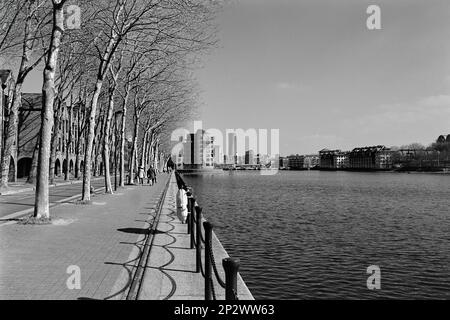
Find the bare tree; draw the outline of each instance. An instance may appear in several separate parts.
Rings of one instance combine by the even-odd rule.
[[[9,175],[10,161],[11,157],[14,157],[14,146],[17,134],[19,109],[21,105],[23,83],[30,71],[40,64],[46,55],[46,51],[42,49],[42,42],[45,38],[46,27],[48,23],[49,10],[46,6],[46,0],[32,1],[34,0],[28,0],[19,5],[9,4],[11,7],[8,6],[8,1],[4,2],[7,7],[5,12],[12,12],[12,18],[8,19],[2,27],[0,50],[9,50],[16,54],[20,51],[21,56],[19,69],[12,90],[12,97],[9,98],[7,107],[9,116],[7,127],[5,131],[6,137],[4,145],[3,156],[1,160],[0,169],[1,180],[0,181],[0,188],[7,188]],[[20,43],[16,39],[21,39]],[[18,48],[21,44],[21,49]]]
[[[14,51],[15,49],[21,43],[16,39],[19,38],[20,30],[19,32],[20,25],[24,20],[23,14],[28,1],[0,0],[0,54],[8,53],[10,51]]]
[[[42,114],[41,131],[38,164],[34,214],[35,218],[50,218],[49,205],[49,196],[48,192],[49,174],[49,158],[48,158],[50,146],[51,134],[53,123],[53,108],[55,96],[55,76],[58,60],[59,49],[64,30],[64,17],[63,6],[66,0],[52,0],[53,10],[53,24],[50,43],[43,76],[42,101]]]
[[[113,193],[111,182],[110,169],[110,147],[111,123],[113,118],[114,110],[114,101],[116,96],[117,86],[119,75],[122,69],[123,55],[123,51],[121,51],[117,60],[117,64],[110,64],[109,68],[110,74],[109,80],[108,97],[108,105],[106,113],[105,121],[103,129],[104,129],[103,148],[103,159],[105,174],[105,193]]]
[[[95,119],[97,110],[98,99],[102,90],[104,79],[110,67],[111,62],[121,43],[129,36],[139,33],[141,46],[158,46],[169,52],[171,47],[190,53],[204,47],[211,39],[210,33],[206,31],[205,25],[210,21],[211,1],[171,0],[143,0],[123,1],[117,0],[103,8],[99,15],[99,21],[103,22],[100,33],[95,38],[96,49],[98,54],[98,68],[96,83],[91,103],[88,130],[86,139],[85,162],[85,173],[83,181],[83,200],[90,201],[90,183],[92,151],[93,147]],[[100,1],[96,6],[104,3]]]

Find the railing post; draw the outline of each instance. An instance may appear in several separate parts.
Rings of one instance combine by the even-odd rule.
[[[187,193],[188,197],[188,202],[187,207],[188,211],[187,222],[187,234],[190,234],[191,232],[191,227],[192,229],[191,222],[192,207],[192,203],[193,203],[191,199],[193,198],[191,194],[189,193]]]
[[[202,250],[201,235],[202,223],[201,225],[202,216],[201,218],[202,208],[200,207],[195,207],[196,219],[196,271],[198,274],[201,270],[201,254]]]
[[[191,212],[189,216],[190,224],[190,248],[193,249],[194,249],[194,241],[195,227],[194,223],[195,211],[195,205],[194,207],[195,202],[195,198],[191,197],[189,202],[190,206]]]
[[[211,289],[212,283],[212,267],[210,253],[212,250],[212,232],[213,226],[209,221],[205,221],[203,224],[205,231],[205,287],[205,300],[212,300],[212,287]]]
[[[225,291],[225,300],[238,300],[237,293],[237,276],[239,268],[240,263],[240,259],[234,259],[230,258],[225,258],[222,262],[225,273],[225,282],[226,286]]]

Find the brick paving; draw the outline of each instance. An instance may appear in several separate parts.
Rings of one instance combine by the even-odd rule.
[[[0,226],[0,299],[120,299],[124,297],[131,272],[138,254],[140,245],[154,213],[154,209],[166,183],[168,175],[163,174],[158,177],[158,183],[154,186],[128,186],[113,195],[95,195],[92,205],[78,205],[73,202],[65,203],[51,209],[53,225],[21,225],[15,224]],[[69,289],[66,283],[70,276],[67,272],[68,266],[79,266],[81,273],[81,289]]]

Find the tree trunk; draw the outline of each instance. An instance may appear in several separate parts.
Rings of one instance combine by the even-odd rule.
[[[16,142],[18,123],[18,117],[19,109],[21,105],[21,99],[22,83],[16,83],[14,90],[11,106],[9,109],[8,118],[8,125],[5,131],[6,135],[6,138],[4,143],[3,156],[0,167],[1,175],[0,188],[7,188],[9,179],[10,159],[13,154],[14,150],[14,143]]]
[[[94,132],[94,136],[99,138],[94,140],[93,147],[93,155],[92,159],[93,163],[92,167],[93,169],[92,175],[95,177],[101,174],[98,163],[101,145],[101,142],[103,138],[103,131],[102,129],[104,125],[104,118],[101,110],[97,119],[97,124],[95,127]],[[97,140],[99,141],[94,141]]]
[[[145,154],[145,169],[149,168],[151,164],[151,157],[150,155],[152,147],[152,140],[150,140],[147,144]]]
[[[32,162],[30,173],[27,179],[27,183],[32,184],[34,184],[36,181],[37,172],[38,162],[39,143],[40,137],[40,132],[36,141],[35,147],[33,151]]]
[[[135,121],[134,125],[135,124],[133,141],[131,153],[131,158],[129,162],[129,184],[134,184],[134,178],[135,164],[137,157],[136,158],[137,144],[139,132],[139,114],[136,114]]]
[[[142,144],[141,148],[141,162],[140,166],[144,168],[144,172],[146,169],[146,159],[145,155],[146,155],[147,148],[148,132],[145,132],[144,135]]]
[[[149,144],[148,149],[146,153],[147,158],[146,163],[147,161],[148,166],[153,166],[154,168],[153,157],[154,145],[156,140],[155,139],[155,135],[153,131],[153,129],[151,132]]]
[[[56,116],[54,116],[52,124],[53,128],[53,133],[51,136],[50,149],[49,176],[50,184],[54,184],[55,182],[55,166],[57,149],[58,143],[58,139],[60,135],[59,125],[60,121],[60,106],[59,104],[56,110]],[[53,107],[52,110],[54,110]]]
[[[53,109],[55,94],[55,75],[61,38],[64,31],[64,24],[63,1],[57,3],[53,0],[53,24],[52,33],[48,55],[43,75],[42,102],[41,131],[38,164],[37,180],[35,198],[34,218],[50,218],[49,205],[49,166],[50,146],[53,122]]]
[[[105,179],[105,193],[113,194],[111,181],[110,168],[110,139],[111,123],[113,115],[114,107],[114,88],[112,88],[109,93],[108,109],[107,112],[105,122],[103,136],[104,134],[103,143],[103,157],[104,161]]]
[[[80,177],[80,165],[81,165],[80,150],[79,145],[77,145],[76,148],[76,153],[74,173],[74,178],[77,179]]]
[[[119,183],[120,187],[124,187],[125,185],[125,151],[126,139],[125,132],[126,126],[127,106],[129,94],[129,90],[127,90],[125,96],[124,102],[122,108],[122,119],[120,135],[120,176]]]
[[[84,161],[83,189],[83,193],[82,198],[85,201],[90,201],[91,173],[92,157],[93,145],[95,133],[95,119],[97,106],[103,83],[102,79],[98,79],[96,85],[95,90],[93,95],[89,117],[88,122],[88,131],[86,137],[86,145]]]
[[[97,80],[92,100],[88,122],[88,130],[86,140],[85,160],[84,165],[83,188],[83,192],[82,199],[85,201],[90,201],[90,186],[92,157],[93,143],[95,136],[95,119],[99,97],[102,89],[104,76],[108,70],[111,62],[110,58],[114,53],[121,40],[115,29],[112,29],[110,39],[99,65],[97,76]],[[121,1],[115,17],[116,23],[124,9],[125,1]]]
[[[79,179],[81,172],[80,168],[81,162],[81,156],[80,158],[81,148],[82,134],[82,130],[80,130],[81,126],[80,116],[80,112],[78,109],[77,116],[77,132],[76,139],[77,137],[76,146],[75,154],[76,152],[75,169],[75,179]]]
[[[72,123],[73,119],[72,110],[72,104],[69,108],[69,120],[68,137],[66,147],[66,161],[67,165],[65,175],[65,181],[69,181],[70,179],[70,150],[72,142]]]
[[[158,168],[159,170],[159,146],[158,142],[156,143],[155,143],[153,151],[153,166],[156,170]]]

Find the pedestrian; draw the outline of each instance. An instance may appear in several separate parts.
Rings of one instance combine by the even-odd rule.
[[[149,179],[151,180],[152,184],[152,185],[156,184],[156,173],[153,167],[154,166],[150,166],[149,171]]]
[[[152,170],[153,184],[156,184],[157,182],[157,172],[152,166],[151,168]]]
[[[150,167],[147,171],[147,177],[148,183],[151,187],[153,185],[152,174],[151,169]]]
[[[141,166],[139,169],[138,175],[139,179],[139,182],[142,186],[144,181],[144,177],[145,171],[144,173],[144,168]]]
[[[175,164],[174,166],[174,163],[170,157],[167,162],[167,169],[168,173],[171,173],[174,168]]]

